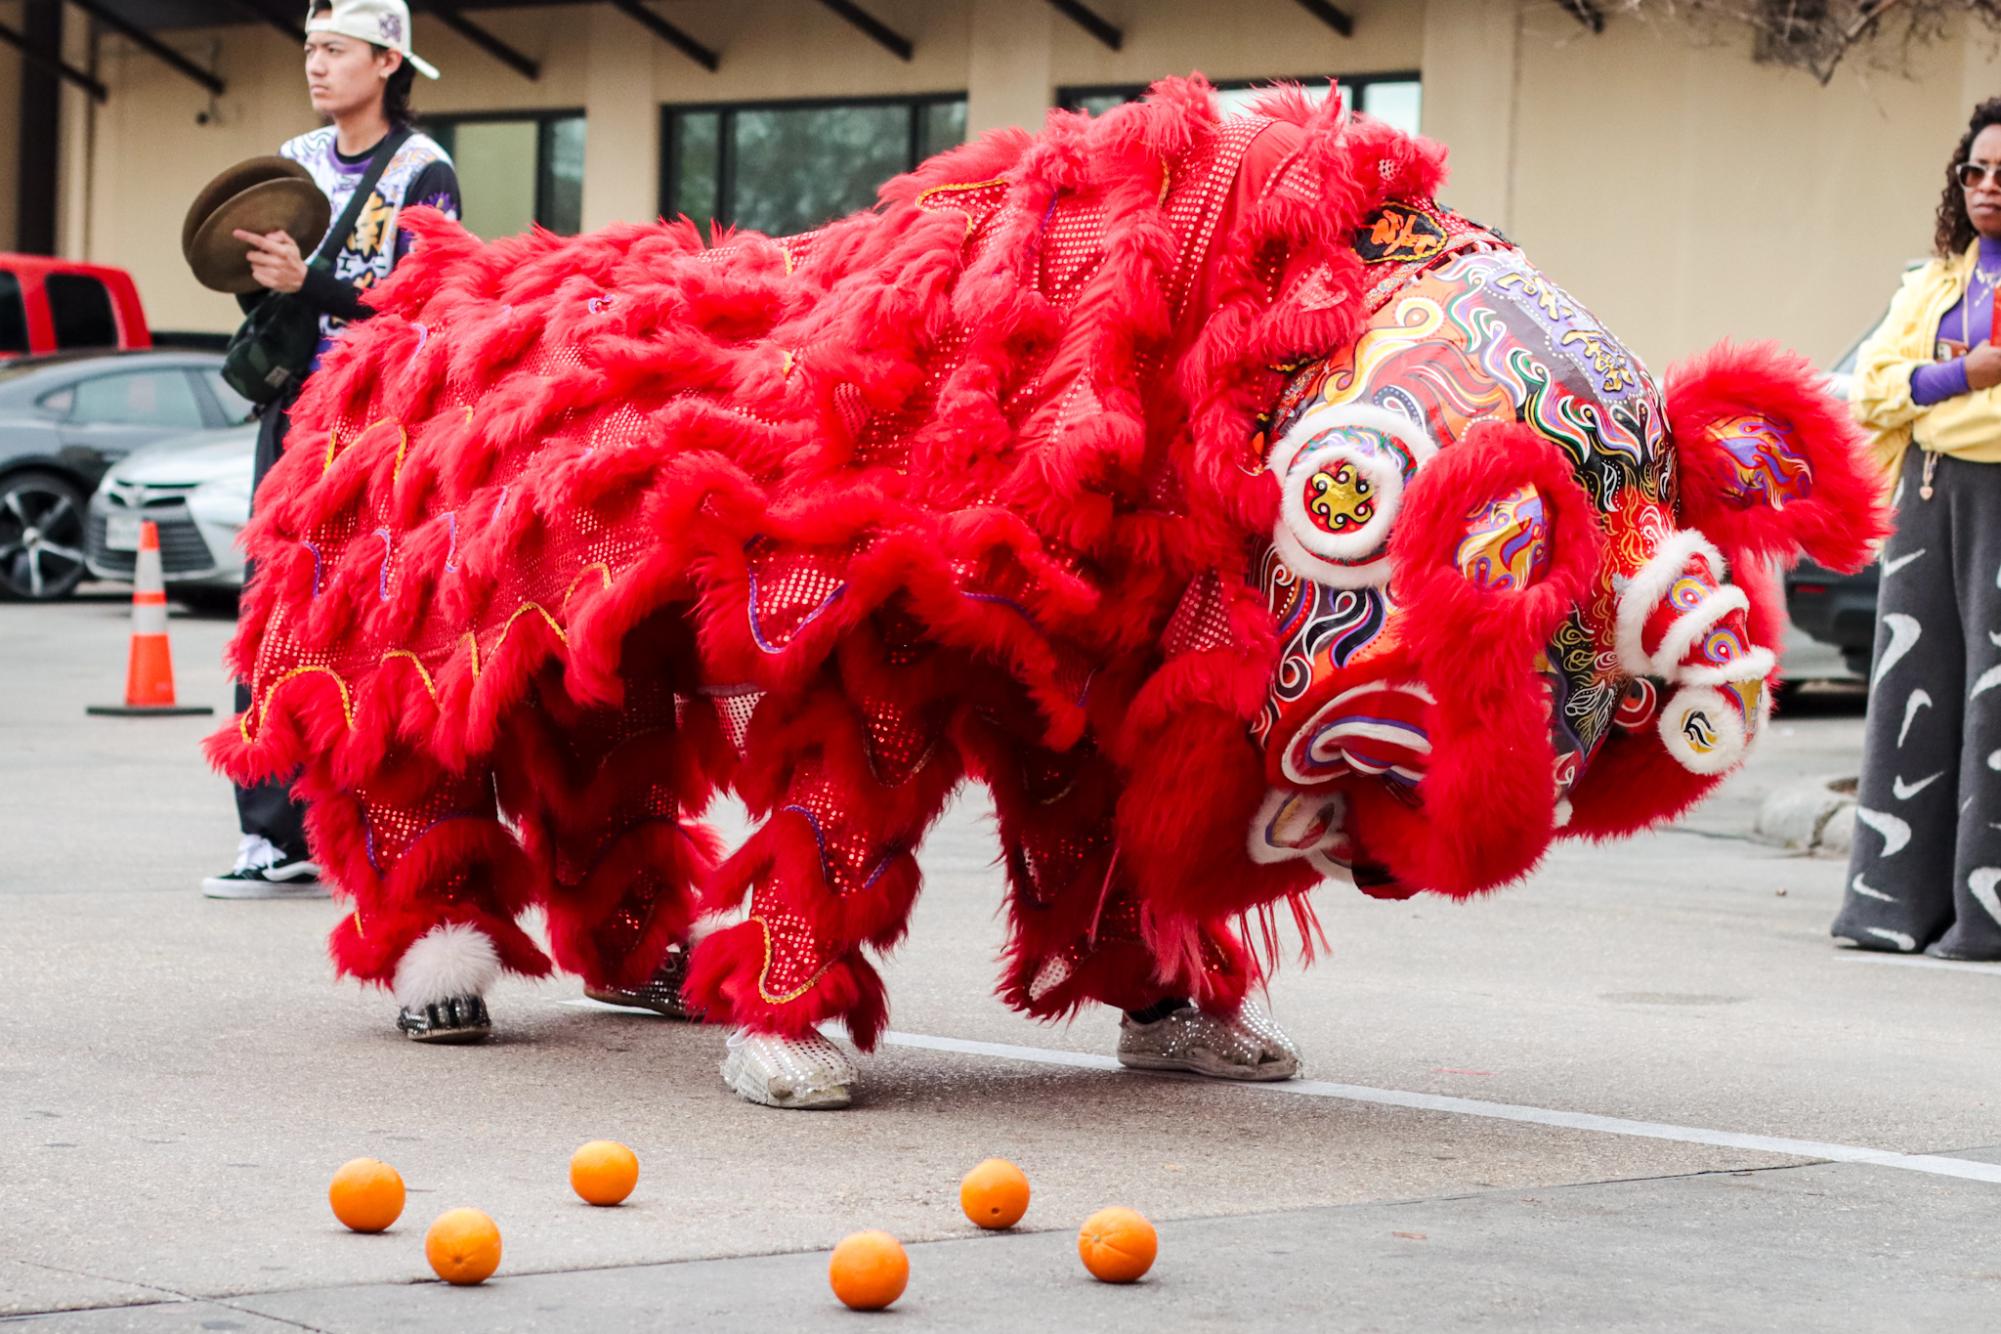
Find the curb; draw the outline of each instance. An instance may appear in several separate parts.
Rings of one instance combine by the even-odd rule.
[[[1806,853],[1845,857],[1850,849],[1855,821],[1856,779],[1852,776],[1834,776],[1773,790],[1763,801],[1753,826],[1753,836],[1759,841]]]

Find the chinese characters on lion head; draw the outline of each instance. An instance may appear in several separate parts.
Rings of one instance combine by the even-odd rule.
[[[1259,966],[1233,923],[1289,906],[1311,938],[1307,891],[1329,876],[1381,895],[1474,893],[1524,875],[1558,834],[1610,835],[1672,816],[1734,764],[1768,712],[1780,618],[1768,567],[1804,552],[1837,569],[1862,562],[1882,520],[1843,417],[1801,360],[1766,348],[1721,348],[1657,384],[1620,342],[1501,238],[1438,206],[1443,150],[1293,90],[1229,119],[1195,79],[1097,119],[1056,112],[1041,135],[993,134],[884,187],[881,207],[798,238],[702,237],[686,222],[480,243],[441,219],[418,217],[419,247],[316,374],[294,412],[296,447],[272,473],[247,540],[258,567],[233,653],[253,705],[211,748],[239,776],[300,772],[316,850],[351,904],[330,945],[341,971],[394,988],[411,1032],[451,1037],[497,972],[577,971],[594,990],[660,995],[742,1029],[724,1073],[746,1097],[804,1106],[853,1076],[816,1030],[831,1018],[871,1047],[888,1009],[870,954],[900,940],[920,882],[916,851],[949,796],[968,779],[991,790],[1008,882],[1002,997],[1042,1018],[1097,1002],[1125,1010],[1121,1060],[1252,1079],[1291,1073],[1291,1045],[1243,997]],[[762,822],[728,857],[699,817],[726,787]],[[546,950],[517,921],[531,907],[546,915]]]

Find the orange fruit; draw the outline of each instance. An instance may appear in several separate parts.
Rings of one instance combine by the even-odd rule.
[[[837,1298],[850,1308],[857,1310],[878,1310],[888,1307],[902,1295],[907,1285],[909,1268],[907,1256],[897,1239],[884,1232],[872,1230],[852,1234],[841,1241],[832,1252],[829,1268],[830,1285]]]
[[[328,1197],[333,1213],[342,1224],[357,1232],[378,1233],[387,1229],[399,1218],[405,1204],[405,1187],[400,1175],[388,1164],[372,1158],[357,1158],[342,1165],[333,1176],[328,1189]]]
[[[631,1194],[638,1180],[639,1164],[634,1152],[623,1144],[606,1140],[596,1140],[584,1144],[573,1154],[569,1170],[572,1189],[592,1206],[617,1206]]]
[[[1024,1216],[1030,1201],[1030,1185],[1024,1173],[1014,1163],[998,1158],[990,1158],[981,1162],[962,1179],[960,1190],[960,1206],[970,1221],[985,1229],[1004,1229],[1012,1227]]]
[[[455,1208],[441,1215],[430,1226],[425,1239],[426,1258],[440,1278],[454,1285],[476,1285],[492,1275],[499,1265],[502,1254],[501,1235],[494,1221],[482,1211],[470,1208]]]
[[[1132,1282],[1147,1273],[1156,1258],[1158,1242],[1156,1230],[1143,1215],[1128,1207],[1109,1207],[1096,1212],[1083,1224],[1078,1241],[1079,1255],[1086,1269],[1098,1280],[1113,1283]]]

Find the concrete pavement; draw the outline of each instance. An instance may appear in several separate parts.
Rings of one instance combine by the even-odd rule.
[[[1106,1072],[1112,1017],[1038,1028],[991,1001],[1000,877],[977,793],[951,813],[924,852],[927,886],[910,942],[886,968],[900,1042],[867,1063],[863,1104],[842,1114],[777,1113],[737,1102],[717,1081],[718,1032],[581,1005],[574,980],[504,985],[492,999],[503,1040],[481,1049],[429,1050],[399,1040],[384,996],[331,985],[320,939],[339,911],[329,903],[208,903],[195,884],[230,858],[236,835],[226,787],[198,763],[204,720],[97,720],[81,710],[120,688],[126,607],[109,599],[0,614],[0,1182],[0,1314],[61,1329],[428,1329],[837,1327],[851,1322],[824,1290],[824,1250],[848,1230],[883,1226],[912,1245],[913,1287],[895,1315],[905,1328],[1126,1328],[1949,1329],[2001,1310],[1996,1117],[2001,1090],[1991,1023],[2001,971],[1836,953],[1826,940],[1842,870],[1748,841],[1758,802],[1778,785],[1853,765],[1861,719],[1838,701],[1812,701],[1779,724],[1752,767],[1680,829],[1611,848],[1565,847],[1535,879],[1477,903],[1377,903],[1329,890],[1318,899],[1333,957],[1273,981],[1272,1005],[1304,1047],[1313,1088],[1234,1087]],[[1162,1224],[1162,1261],[1135,1290],[1105,1289],[1082,1278],[1071,1242],[1078,1221],[1103,1203],[1131,1203]],[[457,1203],[493,1213],[507,1240],[501,1275],[477,1292],[426,1282],[422,1228]],[[338,1162],[365,1153],[395,1162],[412,1188],[405,1219],[381,1238],[347,1236],[326,1213],[324,1182]],[[958,1175],[990,1153],[1019,1161],[1035,1183],[1026,1236],[974,1237],[955,1207]],[[600,1135],[632,1143],[643,1163],[640,1192],[617,1211],[582,1206],[563,1179],[569,1150]],[[174,620],[183,696],[228,704],[217,659],[226,622]],[[1941,1156],[1943,1166],[1821,1161],[1871,1150]]]

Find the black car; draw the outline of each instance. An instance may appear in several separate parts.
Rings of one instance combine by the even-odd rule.
[[[1838,574],[1803,559],[1784,578],[1787,612],[1794,626],[1811,638],[1838,650],[1847,670],[1865,679],[1871,670],[1880,569],[1878,561],[1851,575]],[[1866,336],[1857,339],[1829,373],[1826,387],[1834,395],[1846,402],[1858,351]]]
[[[172,436],[239,425],[249,417],[249,405],[220,379],[221,357],[210,353],[141,351],[120,353],[74,353],[0,363],[0,599],[51,600],[68,596],[85,576],[84,550],[86,504],[108,467],[136,448]]]
[[[1838,650],[1847,669],[1860,678],[1869,676],[1874,641],[1880,564],[1875,561],[1856,573],[1842,576],[1804,559],[1785,578],[1787,611],[1794,624],[1805,634]]]

